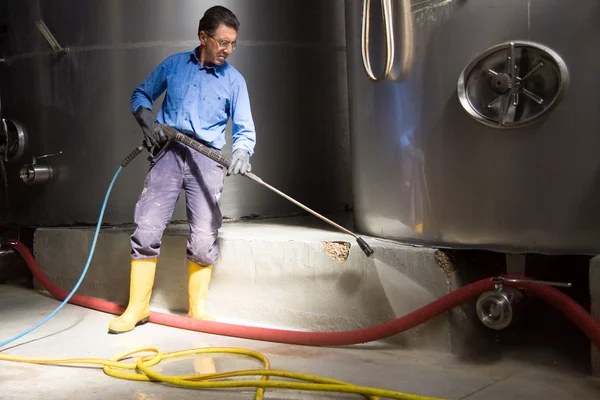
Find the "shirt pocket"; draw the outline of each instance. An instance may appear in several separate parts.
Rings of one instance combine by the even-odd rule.
[[[184,83],[181,78],[174,74],[167,77],[167,98],[168,104],[171,109],[178,108],[183,104],[184,99],[186,95],[187,87]]]
[[[226,123],[229,116],[229,107],[227,98],[221,94],[211,90],[208,90],[201,94],[198,111],[199,118],[210,126]]]

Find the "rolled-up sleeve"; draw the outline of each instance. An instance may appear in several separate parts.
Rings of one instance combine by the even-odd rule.
[[[167,85],[167,79],[169,64],[170,66],[171,57],[169,57],[156,67],[145,81],[133,91],[131,98],[131,108],[133,113],[137,110],[139,106],[143,106],[151,110],[154,102],[166,89]]]
[[[246,150],[252,157],[256,142],[256,137],[255,128],[252,116],[249,96],[246,82],[243,77],[239,76],[232,84],[232,98],[231,102],[232,120],[232,151],[242,148]]]

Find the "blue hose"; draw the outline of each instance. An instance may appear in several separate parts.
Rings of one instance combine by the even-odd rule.
[[[107,191],[105,197],[97,224],[90,252],[86,264],[78,281],[70,293],[54,311],[36,325],[17,335],[1,343],[0,344],[0,348],[1,348],[14,341],[28,334],[38,328],[52,318],[56,313],[62,309],[64,305],[68,302],[78,289],[81,284],[82,283],[90,265],[95,249],[96,244],[107,203],[114,184],[124,165],[121,165],[115,173]]]
[[[38,328],[54,316],[71,298],[75,293],[83,281],[91,262],[95,249],[96,244],[107,203],[114,184],[122,169],[128,165],[131,161],[145,149],[151,150],[144,141],[144,144],[137,147],[125,158],[116,172],[113,177],[105,196],[97,224],[92,245],[86,264],[80,277],[75,286],[69,294],[55,310],[45,318],[33,327],[5,341],[0,343],[0,348],[28,334]]]
[[[124,159],[114,175],[105,196],[97,224],[91,248],[86,264],[78,281],[70,293],[54,311],[33,327],[5,341],[0,343],[0,348],[28,334],[45,323],[55,315],[73,296],[83,281],[90,265],[94,252],[101,225],[110,194],[115,183],[121,171],[125,167],[138,155],[145,149],[151,150],[144,141],[144,144],[137,147]]]

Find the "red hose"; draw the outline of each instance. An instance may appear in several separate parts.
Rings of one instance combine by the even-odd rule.
[[[262,328],[215,322],[195,320],[187,317],[156,312],[151,312],[149,322],[182,329],[227,336],[282,343],[318,346],[337,345],[349,345],[375,341],[399,334],[417,326],[457,306],[476,298],[484,292],[495,289],[491,279],[486,278],[464,286],[404,316],[379,325],[354,331],[334,332],[307,332]],[[566,295],[550,286],[530,283],[517,283],[506,282],[505,286],[517,286],[541,298],[558,309],[580,328],[600,350],[600,325],[588,312]],[[33,275],[50,294],[60,301],[64,300],[69,294],[56,286],[44,275],[30,251],[23,243],[12,239],[8,244],[22,255]],[[73,295],[69,303],[116,315],[122,314],[126,307],[110,302],[89,297]],[[527,279],[523,277],[510,276],[514,278]]]

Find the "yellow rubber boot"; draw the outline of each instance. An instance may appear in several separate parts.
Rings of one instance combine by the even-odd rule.
[[[128,306],[124,313],[109,324],[109,333],[123,333],[133,330],[136,326],[147,322],[150,314],[150,309],[149,304],[155,275],[157,258],[146,260],[131,260],[130,294]]]
[[[188,285],[189,307],[188,316],[193,319],[214,321],[215,320],[211,315],[206,314],[205,309],[206,300],[208,295],[208,289],[212,271],[212,266],[200,266],[190,260],[188,266],[189,278]]]

